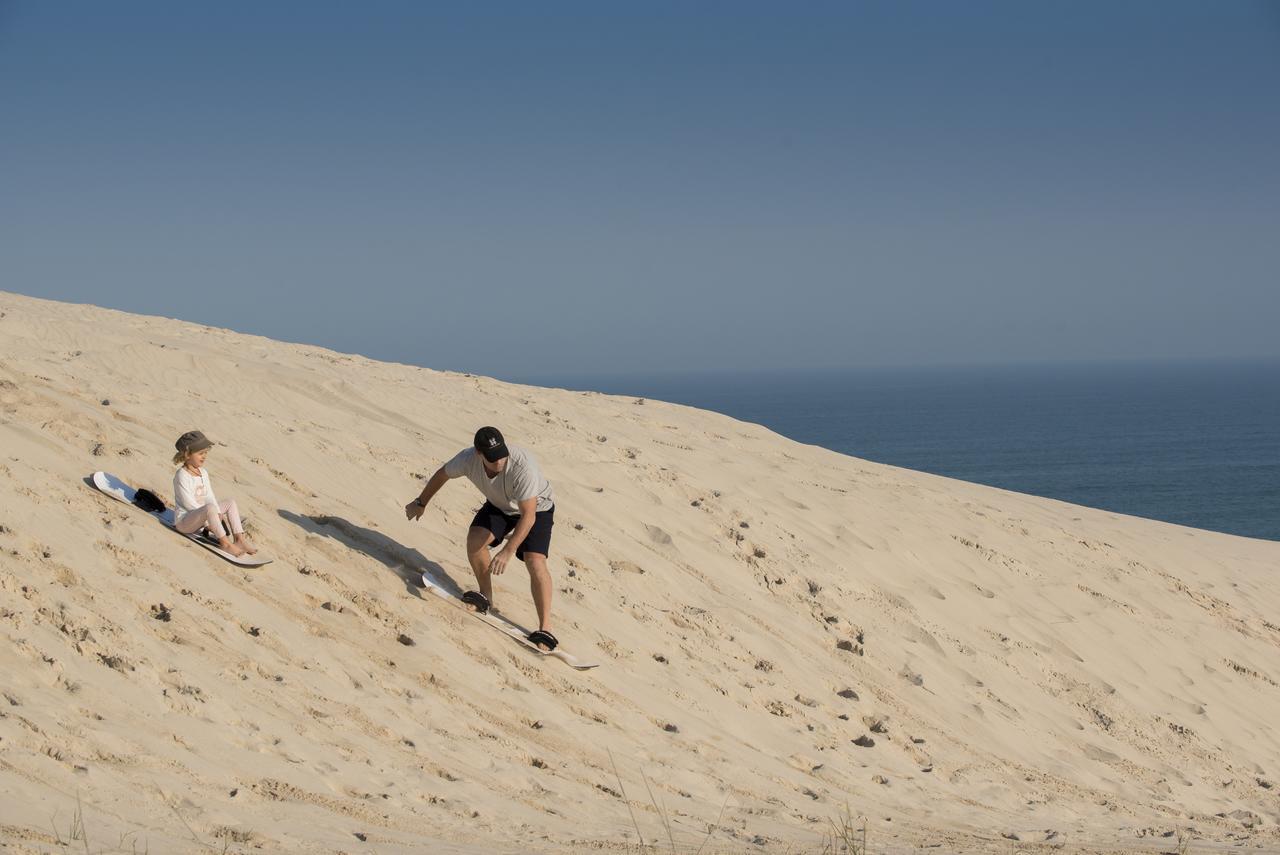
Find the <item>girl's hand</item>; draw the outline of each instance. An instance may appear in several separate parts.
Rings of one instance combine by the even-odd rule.
[[[415,521],[421,518],[425,511],[426,505],[416,499],[405,505],[406,520]]]

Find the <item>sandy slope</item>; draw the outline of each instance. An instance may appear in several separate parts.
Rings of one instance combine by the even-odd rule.
[[[1280,545],[1175,527],[881,466],[791,442],[753,424],[658,402],[526,387],[359,358],[185,323],[0,294],[0,843],[16,851],[82,851],[71,830],[79,810],[91,850],[366,852],[623,850],[637,839],[627,802],[645,838],[671,848],[645,781],[684,851],[820,851],[823,832],[845,806],[867,818],[872,851],[998,851],[1047,849],[1176,848],[1171,832],[1192,827],[1202,840],[1280,851]],[[466,482],[452,482],[417,525],[400,510],[434,468],[488,422],[534,452],[555,485],[559,504],[552,558],[559,634],[567,649],[603,664],[586,674],[534,655],[467,615],[420,596],[410,579],[424,567],[465,585],[464,529],[479,498]],[[197,426],[219,442],[208,463],[220,496],[238,498],[275,563],[253,573],[237,569],[85,486],[85,475],[102,468],[169,496],[173,437]],[[518,622],[532,619],[525,572],[518,565],[499,580],[499,605]]]

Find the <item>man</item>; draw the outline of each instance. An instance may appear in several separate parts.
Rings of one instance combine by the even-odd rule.
[[[528,451],[515,445],[509,449],[497,428],[486,426],[477,430],[472,447],[463,450],[434,473],[419,496],[405,506],[406,519],[420,520],[428,503],[448,480],[465,476],[480,490],[486,500],[473,519],[467,537],[467,555],[480,590],[466,592],[462,599],[475,611],[486,613],[493,604],[491,576],[502,574],[512,557],[524,561],[530,575],[531,590],[540,627],[527,638],[544,650],[554,650],[559,643],[550,630],[552,584],[547,565],[555,509],[551,486]],[[507,544],[491,556],[490,548],[499,546],[506,538]]]

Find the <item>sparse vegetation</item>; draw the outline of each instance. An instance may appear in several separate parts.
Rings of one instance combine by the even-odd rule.
[[[676,842],[669,813],[666,808],[665,801],[661,802],[655,795],[646,774],[642,768],[641,775],[652,806],[660,819],[667,838],[667,844],[672,855],[679,855],[680,850]],[[625,787],[611,751],[609,757],[618,785],[618,794],[606,788],[600,787],[605,791],[621,797],[626,805],[637,836],[638,845],[641,850],[659,848],[658,838],[647,844],[640,828],[630,801],[626,794]],[[693,855],[701,853],[720,824],[728,804],[729,797],[727,794],[715,821],[708,824],[706,833],[696,849],[692,849]]]
[[[84,824],[82,802],[77,791],[76,806],[72,815],[68,831],[69,840],[64,841],[58,829],[56,809],[51,821],[55,838],[59,845],[66,846],[78,841],[83,843],[84,851],[89,854],[89,844]]]
[[[830,820],[831,828],[824,836],[821,849],[822,855],[836,855],[836,853],[849,853],[849,855],[867,855],[867,820],[865,816],[855,817],[847,804],[837,817]],[[860,819],[861,825],[857,824]]]

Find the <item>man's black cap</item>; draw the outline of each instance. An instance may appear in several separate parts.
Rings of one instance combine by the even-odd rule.
[[[494,463],[510,455],[502,435],[497,428],[490,426],[479,428],[474,437],[474,446],[477,451],[482,454],[487,461]]]

